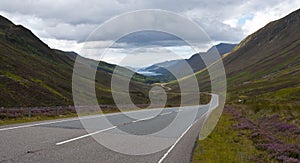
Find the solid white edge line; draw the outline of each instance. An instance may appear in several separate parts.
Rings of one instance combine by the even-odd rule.
[[[175,147],[178,143],[183,137],[197,121],[196,121],[190,125],[181,135],[176,141],[169,149],[158,162],[158,163],[162,163],[164,160],[168,155]]]
[[[70,142],[84,138],[90,136],[103,132],[116,128],[118,126],[115,126],[101,130],[91,133],[77,137],[67,140],[57,143],[56,144],[56,145],[60,145]]]
[[[122,112],[120,113],[115,113],[107,114],[95,115],[83,117],[75,118],[68,119],[55,121],[45,122],[31,124],[18,126],[4,128],[0,128],[0,131],[4,131],[16,129],[22,128],[26,128],[36,126],[50,124],[62,122],[66,122],[71,121],[83,119],[94,118],[100,116],[98,117],[104,116],[108,116],[122,114]],[[159,108],[155,109],[151,109],[139,110],[126,112],[129,113],[138,112],[140,111],[145,112],[143,111],[148,111],[160,109],[162,108]],[[152,116],[151,118],[147,118],[135,121],[132,122],[137,122],[153,118]],[[175,108],[166,108],[171,110],[175,109],[178,109],[178,107],[173,107]],[[176,112],[180,112],[182,110],[176,110],[178,111],[174,111]],[[165,107],[164,109],[166,109]],[[163,115],[162,113],[161,115]]]
[[[194,124],[198,122],[198,120],[202,118],[204,116],[206,117],[208,113],[209,112],[206,112],[202,115],[193,123],[186,129],[176,141],[163,156],[158,162],[158,163],[162,163],[166,158],[168,155],[175,147],[178,143],[183,137],[190,129]],[[178,110],[179,112],[182,110]],[[216,108],[218,106],[217,104]],[[217,97],[218,99],[218,96]]]
[[[108,116],[122,114],[122,111],[121,113],[117,113],[105,114],[88,116],[84,117],[74,118],[62,120],[47,122],[36,123],[32,124],[17,126],[4,128],[0,128],[0,131],[4,131],[16,129],[22,128],[26,128],[36,126],[50,124],[62,122],[66,122],[71,121],[83,119],[94,118],[100,116],[98,117],[104,116]],[[139,111],[148,111],[160,109],[162,108],[158,108],[156,109],[147,109],[143,110],[129,111],[128,113],[138,112]],[[166,108],[169,109],[179,109],[176,107],[172,108]],[[138,122],[143,120],[136,120],[138,121],[132,121],[134,122]],[[174,112],[179,112],[182,110],[177,110]],[[148,119],[143,119],[146,120]],[[165,107],[164,109],[166,109]],[[149,119],[151,119],[150,117]]]
[[[83,119],[95,118],[99,116],[99,117],[104,116],[109,116],[121,114],[124,114],[123,112],[119,113],[104,114],[98,115],[91,115],[84,117],[78,117],[69,119],[61,120],[46,122],[37,123],[24,125],[16,126],[12,127],[0,128],[0,131],[4,131],[16,129],[22,128],[26,128],[36,126],[50,124],[62,122],[66,122],[71,121]],[[150,111],[153,110],[151,111],[155,110],[160,109],[162,108],[159,108],[155,109],[150,109],[140,110],[125,112],[125,115],[127,113],[132,113],[142,111],[142,112],[146,111]],[[177,109],[175,108],[167,108],[170,109]],[[150,119],[153,118],[152,116]],[[145,120],[147,120],[146,118]]]
[[[71,121],[78,120],[78,118],[71,118],[73,119],[61,120],[57,121],[45,122],[32,124],[17,126],[5,128],[0,128],[0,132],[1,131],[11,130],[21,128],[25,128],[41,125],[50,124],[62,122]]]

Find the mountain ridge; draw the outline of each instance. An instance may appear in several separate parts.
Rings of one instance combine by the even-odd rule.
[[[264,27],[252,34],[248,36],[238,44],[235,49],[223,58],[223,63],[226,70],[228,95],[227,101],[231,103],[236,103],[240,100],[244,101],[249,104],[264,104],[281,105],[285,104],[292,105],[300,105],[300,92],[300,78],[298,77],[300,73],[300,19],[300,10],[296,10],[290,14],[278,20],[269,23]],[[199,88],[204,91],[210,91],[210,80],[207,70],[195,73],[199,83]],[[177,82],[170,82],[167,86],[172,87],[174,83],[173,91],[178,91],[179,89],[175,84]],[[187,83],[189,82],[189,78],[183,78],[182,80]]]
[[[0,102],[1,100],[0,107],[40,106],[73,105],[72,90],[72,79],[73,67],[75,59],[80,56],[71,52],[66,52],[55,49],[51,49],[48,45],[43,42],[28,29],[20,25],[16,25],[12,22],[2,16],[0,18]],[[96,81],[95,87],[98,99],[101,104],[114,104],[111,93],[110,86],[110,79],[113,71],[114,65],[103,62],[99,63],[97,68]],[[145,77],[135,73],[134,78],[137,80],[130,82],[133,86],[131,91],[135,102],[140,103],[148,103],[147,93],[148,85],[137,81],[139,80],[144,82],[149,79]],[[121,81],[125,80],[128,69],[120,68],[124,72],[116,74]],[[97,65],[97,60],[93,62]]]
[[[221,56],[231,51],[236,45],[236,44],[225,43],[221,43],[213,46],[205,52],[200,52],[193,55],[189,58],[188,59],[184,59],[172,60],[154,64],[148,67],[141,69],[141,71],[147,71],[151,72],[162,75],[154,76],[160,79],[164,82],[166,82],[177,79],[168,71],[176,72],[175,73],[178,79],[179,78],[186,76],[191,75],[191,71],[182,71],[187,69],[186,67],[186,63],[188,64],[193,71],[194,72],[200,71],[200,70],[205,68],[206,66],[201,57],[199,56],[204,55],[214,52],[218,51]],[[160,76],[167,76],[163,78],[160,77]]]

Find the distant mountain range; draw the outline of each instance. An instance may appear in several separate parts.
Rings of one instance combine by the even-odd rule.
[[[0,16],[0,91],[0,107],[37,106],[72,105],[73,105],[72,89],[72,77],[73,67],[76,57],[82,57],[74,52],[66,52],[56,49],[52,49],[38,38],[31,31],[20,25],[16,25],[4,17]],[[97,65],[96,84],[96,91],[100,104],[115,104],[112,98],[110,82],[111,75],[117,65],[101,62]],[[165,79],[149,77],[135,73],[131,82],[130,91],[133,102],[141,104],[149,102],[148,96],[149,84],[162,81],[170,81]],[[118,73],[121,82],[129,74],[138,69],[130,67],[120,67]],[[176,61],[168,61],[164,63],[155,64],[158,66],[169,66],[180,65],[181,59]],[[85,60],[97,63],[98,62],[85,58]]]
[[[175,77],[166,69],[174,71],[180,77],[185,77],[180,80],[188,84],[190,79],[187,72],[181,71],[184,63],[188,63],[196,75],[201,91],[210,91],[210,83],[209,76],[201,59],[200,55],[209,55],[215,47],[222,56],[228,82],[228,102],[236,102],[240,99],[244,99],[247,103],[264,104],[262,103],[300,105],[300,95],[300,10],[298,10],[279,20],[270,23],[256,32],[247,37],[237,45],[233,44],[220,44],[213,47],[206,52],[193,55],[191,58],[184,60],[173,60],[160,63],[138,70],[162,74],[155,76],[155,79],[138,74],[133,75],[129,92],[134,103],[149,103],[148,92],[152,83],[171,80]],[[80,56],[73,52],[66,52],[50,48],[38,38],[29,30],[20,25],[16,25],[7,19],[0,16],[0,107],[29,106],[73,105],[72,90],[72,75],[75,58]],[[97,70],[95,87],[98,99],[101,104],[113,104],[110,82],[115,65],[103,62],[97,65]],[[170,87],[168,100],[173,101],[180,101],[178,94],[180,90],[177,80],[166,84],[165,87]],[[128,74],[133,72],[127,68],[121,68],[117,73],[121,84]],[[97,62],[89,59],[85,59],[93,62]]]
[[[151,72],[158,75],[152,76],[155,78],[164,82],[167,81],[175,80],[176,79],[174,75],[178,76],[177,77],[177,78],[181,78],[185,76],[187,76],[200,70],[206,67],[206,66],[201,57],[201,56],[205,55],[209,56],[212,53],[217,52],[221,55],[223,55],[231,51],[236,45],[236,44],[221,43],[217,45],[212,47],[206,52],[198,53],[193,55],[188,59],[175,60],[167,61],[155,64],[145,68],[139,69],[138,72]],[[192,68],[192,72],[188,70],[188,68]],[[170,73],[173,72],[174,74]]]
[[[72,79],[73,65],[76,58],[81,56],[73,52],[66,52],[50,48],[31,32],[31,31],[20,25],[16,25],[4,17],[0,16],[0,107],[29,106],[43,106],[66,105],[73,105],[72,90]],[[110,83],[111,75],[116,65],[109,64],[101,61],[97,66],[96,82],[95,86],[99,102],[102,104],[113,104],[113,100],[111,96]],[[131,95],[135,103],[148,103],[148,91],[149,85],[143,83],[154,82],[150,78],[139,74],[135,74],[131,83]],[[127,68],[120,68],[118,73],[121,82],[127,74],[132,73]],[[92,62],[94,60],[86,59]]]
[[[248,103],[253,104],[265,104],[280,105],[289,103],[291,105],[300,105],[300,27],[300,10],[297,10],[283,18],[272,22],[247,37],[236,46],[233,51],[226,55],[223,60],[227,76],[228,86],[228,96],[227,100],[230,102],[236,102],[240,99],[244,100]],[[210,81],[207,71],[201,71],[195,74],[199,80],[199,87],[203,90],[210,91]],[[172,81],[168,86],[173,88],[174,92],[180,90],[177,83]],[[188,83],[191,78],[185,78],[181,80]]]

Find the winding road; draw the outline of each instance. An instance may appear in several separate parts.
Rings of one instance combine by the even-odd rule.
[[[133,111],[124,113],[115,113],[102,115],[84,116],[86,117],[63,119],[5,126],[1,126],[0,131],[0,162],[105,162],[140,162],[190,162],[193,148],[204,120],[210,109],[218,107],[218,96],[213,96],[210,104],[201,106],[193,106],[174,108],[163,108]]]

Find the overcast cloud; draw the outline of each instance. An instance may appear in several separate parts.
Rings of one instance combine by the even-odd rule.
[[[163,0],[91,0],[87,1],[77,0],[68,1],[64,0],[59,0],[55,1],[47,0],[34,1],[30,0],[0,0],[0,14],[11,20],[16,24],[20,24],[28,28],[50,46],[50,47],[68,51],[74,51],[79,53],[82,46],[90,33],[105,21],[120,14],[127,12],[144,9],[160,9],[172,11],[188,18],[201,26],[210,37],[215,44],[222,42],[238,43],[245,37],[254,32],[265,25],[269,22],[280,18],[299,8],[300,8],[300,0],[263,0],[265,1],[257,0],[185,0]],[[149,33],[145,32],[119,41],[117,45],[113,50],[114,54],[109,55],[106,60],[111,62],[115,62],[113,58],[130,53],[140,54],[145,58],[145,54],[162,53],[160,60],[165,60],[178,59],[177,55],[166,54],[166,48],[173,49],[172,54],[177,51],[181,57],[186,58],[192,55],[187,53],[191,52],[182,41],[169,35]],[[92,41],[98,41],[94,48],[100,48],[99,44],[104,47],[113,43],[112,39],[103,36],[102,39]],[[147,61],[138,60],[138,66],[146,65],[152,62],[157,61],[159,57],[152,57],[156,59],[152,60],[147,56]],[[146,52],[142,50],[136,50],[144,46],[152,46],[159,45],[163,48],[153,49]],[[94,55],[80,55],[96,59],[100,59],[97,55],[97,49],[92,49],[95,51]],[[206,43],[201,42],[204,52],[211,45],[210,41]],[[129,21],[120,23],[118,27],[125,27],[133,24]],[[188,29],[177,29],[184,31]]]

